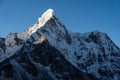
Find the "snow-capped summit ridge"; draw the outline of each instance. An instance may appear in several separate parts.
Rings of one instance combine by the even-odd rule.
[[[41,17],[39,18],[38,19],[37,23],[32,26],[28,29],[28,36],[29,34],[28,39],[34,32],[38,31],[36,30],[42,27],[46,24],[46,22],[52,18],[53,18],[53,17],[55,14],[53,9],[48,9],[47,11],[43,13]]]
[[[39,26],[43,25],[44,23],[48,21],[48,20],[54,16],[54,10],[52,9],[48,9],[47,11],[43,13],[43,14],[38,20]]]
[[[43,18],[47,16],[47,17],[51,18],[54,14],[54,10],[53,9],[49,9],[45,12],[44,12],[41,18]],[[40,18],[39,17],[39,19],[40,19]]]

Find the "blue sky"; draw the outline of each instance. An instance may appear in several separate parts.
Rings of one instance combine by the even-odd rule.
[[[74,32],[82,32],[80,33],[89,32],[95,30],[100,30],[98,31],[106,32],[115,43],[116,44],[119,46],[120,46],[120,36],[119,38],[120,32],[120,0],[0,0],[0,36],[2,37],[6,37],[6,35],[10,32],[21,32],[28,28],[30,25],[36,23],[37,19],[41,16],[43,12],[50,8],[54,9],[55,10],[57,15],[60,19],[67,27],[69,29]]]

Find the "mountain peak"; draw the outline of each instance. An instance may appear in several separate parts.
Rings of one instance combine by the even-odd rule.
[[[38,20],[39,25],[41,25],[46,22],[51,18],[54,16],[54,10],[52,9],[48,9],[47,11],[43,13],[43,14]]]
[[[52,9],[48,9],[47,11],[43,13],[43,14],[34,25],[31,25],[29,29],[25,30],[24,32],[16,33],[11,33],[5,38],[0,38],[0,80],[10,79],[15,80],[25,80],[23,79],[32,80],[37,79],[41,80],[45,79],[54,80],[61,80],[59,79],[66,80],[79,80],[77,79],[86,80],[98,80],[93,78],[93,76],[98,78],[100,80],[120,80],[120,48],[117,47],[107,35],[108,34],[97,31],[94,31],[86,33],[75,33],[67,29],[63,23],[58,19],[56,15]]]
[[[53,14],[54,16],[54,10],[52,9],[48,9],[47,11],[43,13],[42,17],[46,16],[50,16],[50,18]]]
[[[35,31],[36,33],[37,29],[39,29],[39,28],[44,26],[46,22],[52,18],[55,14],[54,15],[54,10],[52,9],[48,9],[48,10],[44,12],[40,18],[39,17],[37,23],[33,25],[29,28],[27,34],[28,32],[29,38]]]

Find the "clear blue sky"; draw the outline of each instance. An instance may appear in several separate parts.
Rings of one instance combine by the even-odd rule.
[[[89,32],[94,30],[98,30],[104,32],[106,32],[115,43],[119,46],[120,46],[120,0],[0,0],[0,36],[2,37],[6,37],[6,35],[10,32],[20,32],[26,29],[32,24],[34,24],[37,20],[42,14],[45,11],[50,8],[54,9],[55,10],[57,15],[61,20],[67,27],[69,29],[74,32]]]

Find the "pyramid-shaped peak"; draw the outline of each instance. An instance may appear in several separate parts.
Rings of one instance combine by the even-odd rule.
[[[46,22],[51,18],[54,16],[54,10],[52,9],[48,9],[47,11],[43,13],[43,14],[38,20],[38,21],[40,25],[44,23],[45,22]]]
[[[53,9],[49,9],[45,12],[53,13],[55,11]]]
[[[44,13],[42,16],[42,17],[47,16],[52,17],[54,14],[54,10],[53,9],[49,9],[45,12]]]

